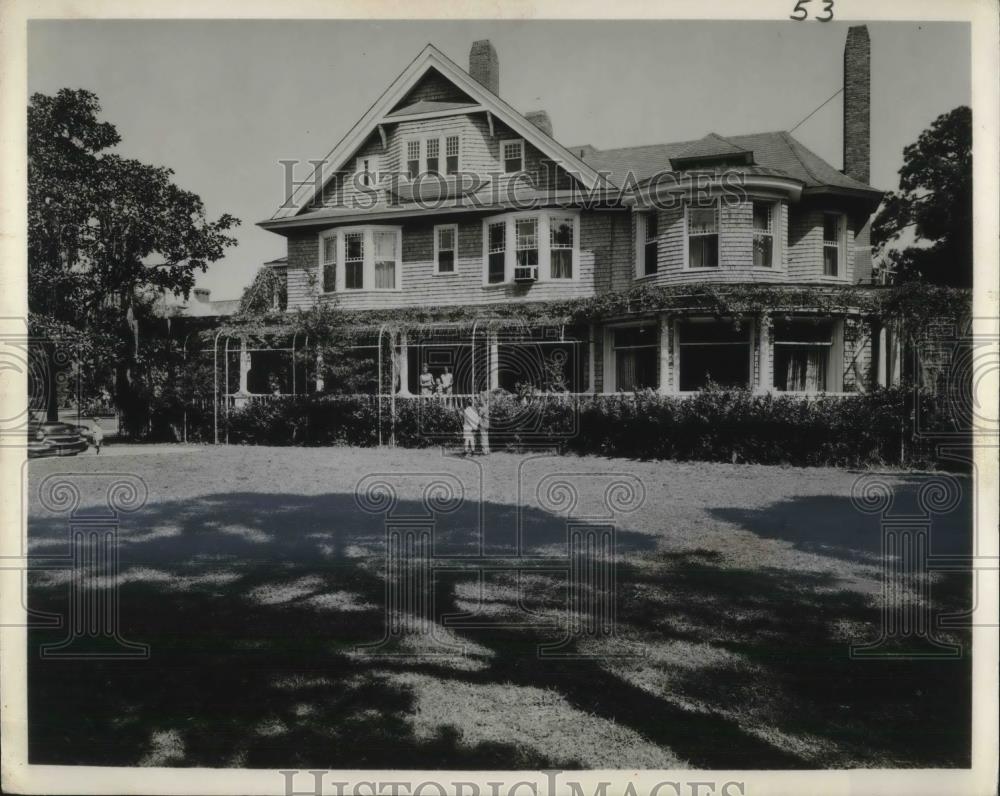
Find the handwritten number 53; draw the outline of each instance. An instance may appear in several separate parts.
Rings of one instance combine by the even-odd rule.
[[[802,21],[808,18],[809,15],[806,7],[812,0],[798,0],[789,18],[796,21]],[[822,22],[833,20],[833,15],[834,0],[821,0],[823,7],[823,15],[816,15],[815,19]]]

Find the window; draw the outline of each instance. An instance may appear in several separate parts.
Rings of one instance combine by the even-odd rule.
[[[516,221],[516,266],[538,266],[538,218],[523,218]]]
[[[658,216],[655,211],[641,216],[643,223],[643,264],[641,275],[648,275],[655,274],[658,269]]]
[[[459,136],[450,136],[446,138],[446,174],[450,175],[458,173],[459,168],[459,159],[460,141]]]
[[[531,212],[513,212],[483,219],[483,284],[497,284],[513,280],[522,283],[537,281],[575,280],[579,278],[579,259],[580,221],[577,212],[566,209]]]
[[[823,220],[823,242],[824,264],[824,276],[839,276],[841,256],[841,244],[843,236],[843,216],[835,213],[824,213]]]
[[[332,292],[336,290],[337,239],[335,234],[329,234],[322,237],[320,242],[321,248],[322,288],[324,292]]]
[[[573,217],[567,218],[551,217],[550,222],[550,275],[552,279],[573,279],[574,221]]]
[[[716,206],[705,208],[687,206],[687,215],[688,267],[693,268],[699,268],[718,267],[719,263],[718,215]]]
[[[836,388],[834,374],[831,369],[835,358],[832,353],[834,348],[834,327],[832,322],[801,318],[775,320],[773,329],[774,343],[773,386],[778,390],[792,392],[821,392]]]
[[[505,173],[511,174],[523,171],[524,167],[524,142],[520,139],[515,139],[501,142],[503,164]]]
[[[436,138],[426,139],[427,161],[427,166],[426,171],[431,174],[436,174],[440,173],[439,165],[440,159],[440,141]]]
[[[375,163],[375,159],[371,157],[359,157],[357,160],[356,170],[359,175],[360,184],[365,187],[373,187],[377,184],[378,180]]]
[[[396,246],[397,236],[394,231],[376,231],[374,235],[374,283],[375,289],[394,289],[396,282],[395,272],[396,268]]]
[[[364,242],[364,236],[362,232],[345,234],[345,289],[363,289]]]
[[[410,179],[415,179],[420,172],[420,149],[421,151],[420,141],[416,140],[407,142],[407,174]]]
[[[502,283],[505,279],[506,231],[506,222],[490,223],[488,227],[488,283]]]
[[[750,375],[750,344],[749,327],[738,328],[732,321],[718,320],[690,320],[678,323],[679,375],[679,390],[684,391],[694,391],[702,389],[710,383],[728,387],[749,387]]]
[[[753,266],[758,267],[772,267],[774,258],[774,229],[775,207],[774,203],[768,202],[755,201],[752,203],[753,209]]]
[[[436,265],[436,274],[450,274],[455,272],[455,263],[457,243],[457,225],[447,225],[434,227],[435,243],[434,257]]]
[[[657,377],[658,342],[655,325],[613,329],[612,351],[614,364],[614,387],[616,391],[629,392],[644,389],[655,389]]]

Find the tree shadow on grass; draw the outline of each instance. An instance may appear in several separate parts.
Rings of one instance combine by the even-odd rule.
[[[589,751],[603,743],[621,752],[622,766],[635,767],[632,743],[665,749],[682,761],[703,768],[795,768],[831,765],[967,765],[968,662],[859,662],[849,659],[840,625],[874,628],[879,609],[858,592],[838,587],[832,576],[780,569],[724,567],[712,553],[661,554],[649,535],[619,531],[618,640],[597,650],[619,656],[550,661],[538,658],[538,644],[558,639],[559,630],[505,627],[503,621],[452,633],[474,647],[468,656],[374,658],[356,654],[357,647],[379,641],[385,629],[385,517],[359,511],[352,496],[234,493],[147,506],[123,525],[120,544],[121,633],[127,639],[150,644],[151,658],[141,661],[40,659],[38,645],[61,640],[61,631],[34,629],[29,635],[29,748],[31,763],[278,768],[514,769],[594,767]],[[514,575],[500,573],[482,589],[494,619],[523,621],[525,606],[541,615],[558,614],[565,583],[558,574],[539,575],[518,599],[508,587]],[[482,698],[497,731],[470,732],[476,706],[421,725],[421,681]],[[434,540],[439,551],[464,554],[478,549],[479,504],[470,504],[441,520]],[[552,702],[552,741],[518,736],[511,714],[524,708],[502,698],[512,692]],[[435,579],[436,615],[468,612],[465,589],[484,584],[474,572],[450,572]],[[565,544],[565,518],[529,508],[525,515],[525,536],[534,547]],[[40,571],[32,576],[30,608],[66,613],[67,583]],[[66,544],[66,519],[40,516],[31,520],[30,540],[48,552]],[[819,751],[788,744],[788,739],[820,737]],[[424,506],[401,503],[399,513],[420,515]],[[512,507],[490,504],[485,511],[508,517]]]

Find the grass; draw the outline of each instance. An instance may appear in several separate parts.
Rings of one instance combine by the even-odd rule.
[[[947,635],[967,652],[957,660],[854,660],[848,646],[877,638],[880,614],[879,520],[853,511],[849,496],[856,473],[834,470],[498,454],[470,461],[429,451],[156,446],[110,447],[98,456],[33,461],[30,467],[30,552],[50,556],[66,549],[67,521],[40,506],[36,487],[48,473],[74,473],[87,506],[101,505],[106,473],[135,473],[150,487],[147,506],[123,518],[119,535],[121,634],[151,647],[149,660],[41,659],[37,646],[62,639],[64,631],[38,626],[29,635],[30,761],[52,764],[353,768],[666,768],[964,767],[969,764],[970,682],[969,637],[959,629]],[[580,487],[574,516],[597,516],[609,477],[632,472],[645,486],[644,505],[616,519],[616,635],[575,641],[576,658],[539,659],[537,646],[559,640],[566,617],[566,574],[552,570],[478,572],[470,555],[516,556],[519,522],[525,554],[558,556],[566,550],[566,517],[538,495],[541,479],[556,473]],[[464,502],[454,511],[436,516],[434,554],[470,562],[438,573],[433,584],[436,624],[431,635],[405,635],[386,647],[372,648],[385,634],[385,518],[358,508],[354,486],[369,473],[381,473],[396,489],[399,515],[421,515],[428,473],[450,474],[464,486]],[[70,575],[65,569],[37,570],[30,577],[29,607],[65,615]],[[933,525],[935,553],[967,550],[970,522],[967,501]],[[934,580],[935,611],[968,608],[969,579],[949,574]],[[922,475],[887,474],[897,493],[897,511],[911,509]],[[471,616],[465,627],[444,626],[443,614]],[[112,584],[91,578],[90,589],[105,589]]]

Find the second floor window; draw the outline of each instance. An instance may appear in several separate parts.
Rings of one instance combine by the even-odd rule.
[[[505,278],[506,228],[505,222],[488,224],[488,282],[492,284],[503,282]]]
[[[503,167],[506,174],[518,173],[524,170],[524,142],[520,139],[501,141]]]
[[[538,218],[528,218],[526,219],[518,219],[516,223],[516,266],[538,266]]]
[[[774,254],[774,204],[769,202],[754,201],[752,205],[753,219],[753,266],[758,267],[772,267]]]
[[[658,269],[658,216],[656,212],[651,212],[642,217],[644,222],[643,243],[643,265],[641,275],[647,275],[655,274]]]
[[[459,168],[459,148],[460,150],[459,136],[450,136],[446,138],[446,174],[450,175],[458,173]]]
[[[573,238],[574,218],[567,218],[551,217],[550,222],[550,276],[554,279],[573,279],[572,266],[574,242]]]
[[[454,274],[457,243],[457,225],[435,226],[435,254],[436,274]]]
[[[345,289],[363,289],[364,239],[363,233],[349,233],[344,236],[345,254]]]
[[[824,276],[840,276],[841,254],[843,234],[843,216],[836,213],[824,213],[823,220],[823,243],[824,265]]]
[[[401,248],[401,230],[398,226],[370,226],[333,229],[320,233],[320,259],[323,292],[371,290],[396,290],[400,288]]]
[[[700,207],[688,206],[687,215],[688,267],[693,268],[719,267],[719,260],[718,212],[716,207]]]

